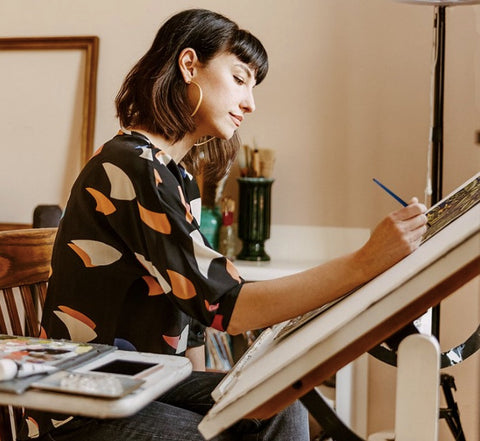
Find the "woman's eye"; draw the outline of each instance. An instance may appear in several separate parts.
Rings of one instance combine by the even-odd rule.
[[[243,85],[244,83],[244,82],[243,78],[242,78],[238,76],[234,76],[234,78],[237,83],[238,84]]]

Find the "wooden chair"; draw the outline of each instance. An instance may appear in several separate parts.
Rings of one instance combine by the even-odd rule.
[[[0,231],[0,334],[19,335],[37,337],[40,333],[40,324],[41,314],[45,300],[47,282],[50,270],[50,263],[53,245],[57,228],[37,228],[17,230]],[[8,406],[0,406],[0,441],[10,441],[14,439],[15,429],[14,431],[15,419],[21,414],[21,409],[13,409]]]

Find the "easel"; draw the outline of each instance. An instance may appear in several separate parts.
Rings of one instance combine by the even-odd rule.
[[[227,375],[232,382],[216,399],[216,403],[198,426],[205,439],[210,439],[242,418],[269,418],[296,400],[302,398],[315,413],[315,408],[322,405],[311,391],[341,368],[383,341],[389,336],[441,301],[480,273],[480,226],[477,221],[480,214],[480,204],[478,204],[437,234],[415,252],[381,275],[302,325],[292,333],[273,342],[259,357],[244,365],[239,373],[234,370]],[[338,440],[344,441],[348,439],[344,436]]]

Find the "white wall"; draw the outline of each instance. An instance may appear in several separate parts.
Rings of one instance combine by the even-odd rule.
[[[398,206],[371,182],[372,176],[382,180],[407,200],[412,194],[423,198],[429,129],[433,10],[430,6],[415,6],[388,0],[245,0],[241,2],[217,0],[0,0],[0,37],[17,36],[97,35],[100,39],[95,145],[99,146],[117,132],[113,100],[125,74],[149,46],[161,22],[173,13],[187,7],[205,7],[225,13],[263,40],[270,56],[270,73],[256,91],[257,111],[245,121],[241,134],[245,142],[276,149],[277,159],[274,176],[272,221],[276,224],[338,226],[370,228],[386,213]],[[480,127],[480,6],[463,6],[447,9],[447,24],[445,122],[445,194],[478,171],[480,163],[480,147],[474,143],[474,134]],[[17,134],[3,124],[0,166],[0,187],[14,191],[25,183],[23,172],[28,164],[47,174],[51,164],[27,157],[16,165],[6,167],[6,149],[23,150]],[[470,392],[458,391],[473,411],[465,414],[468,439],[479,439],[478,414],[479,369],[477,364],[473,375],[464,381],[472,386]],[[30,222],[30,211],[19,201],[1,205],[0,222]],[[7,101],[20,108],[28,105],[8,81],[2,81],[0,106]],[[40,152],[53,148],[48,138],[36,137],[31,141]],[[237,191],[234,173],[225,190],[235,196]],[[388,418],[374,416],[370,424],[375,430],[379,420],[388,423]],[[470,308],[479,320],[480,306],[470,302]],[[45,109],[58,105],[54,97],[45,102]],[[27,185],[28,192],[36,196],[36,183]],[[453,320],[452,326],[459,328],[461,320]],[[373,371],[376,378],[383,375],[380,369]]]

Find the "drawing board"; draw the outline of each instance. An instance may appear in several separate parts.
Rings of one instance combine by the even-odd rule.
[[[341,368],[358,357],[413,320],[480,273],[480,205],[477,198],[465,212],[454,216],[431,236],[413,253],[385,272],[341,300],[321,309],[317,315],[313,314],[286,332],[291,322],[283,323],[267,330],[214,392],[216,403],[199,425],[199,430],[206,439],[210,439],[242,418],[268,418],[299,398]],[[478,175],[470,181],[478,182]]]

